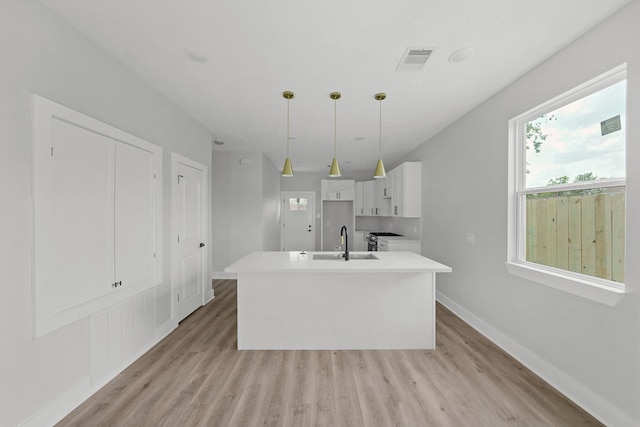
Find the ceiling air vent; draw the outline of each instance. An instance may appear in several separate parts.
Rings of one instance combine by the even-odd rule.
[[[406,49],[406,50],[396,70],[397,71],[419,71],[423,69],[426,63],[434,51],[434,48],[414,47],[410,47]]]

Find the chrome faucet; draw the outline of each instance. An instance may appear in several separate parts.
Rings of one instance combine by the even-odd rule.
[[[341,239],[341,243],[345,244],[345,250],[344,255],[345,261],[348,261],[349,259],[348,237],[348,233],[346,225],[343,225],[340,232]]]

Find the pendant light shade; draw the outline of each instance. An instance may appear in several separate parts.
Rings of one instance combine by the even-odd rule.
[[[382,110],[381,108],[382,102],[386,97],[386,93],[377,93],[374,98],[380,102],[379,127],[379,159],[378,159],[374,175],[374,178],[382,178],[386,177],[386,173],[384,167],[382,159],[382,130],[381,132],[382,124]]]
[[[290,177],[294,176],[294,174],[290,159],[289,157],[286,157],[284,165],[282,172],[282,176],[286,177]]]
[[[386,177],[386,174],[383,162],[381,158],[379,159],[378,159],[375,171],[374,178],[381,178]]]
[[[332,161],[332,162],[329,174],[330,177],[340,177],[341,175],[338,163],[336,157],[334,157]]]
[[[292,165],[289,156],[289,147],[290,143],[289,128],[290,128],[289,123],[290,119],[289,110],[289,101],[294,97],[294,93],[290,91],[284,91],[283,96],[287,101],[287,137],[286,135],[287,141],[287,154],[283,168],[282,173],[282,177],[290,177],[294,176]]]
[[[337,101],[341,96],[341,92],[332,92],[329,97],[334,100],[334,155],[329,173],[329,177],[340,177],[341,175],[337,159],[337,140],[336,136],[337,120]]]

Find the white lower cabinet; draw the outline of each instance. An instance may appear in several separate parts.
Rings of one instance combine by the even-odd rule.
[[[355,231],[355,236],[354,234],[353,243],[350,239],[349,244],[350,245],[349,249],[355,251],[366,251],[367,249],[367,243],[365,239],[366,232],[362,231]]]
[[[418,240],[387,239],[380,236],[378,239],[378,251],[396,251],[413,252],[421,255],[421,242]]]

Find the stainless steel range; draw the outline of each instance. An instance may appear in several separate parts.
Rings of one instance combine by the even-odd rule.
[[[366,236],[367,242],[367,250],[370,251],[378,251],[378,237],[381,236],[395,236],[399,237],[403,236],[395,233],[387,232],[371,232]]]

